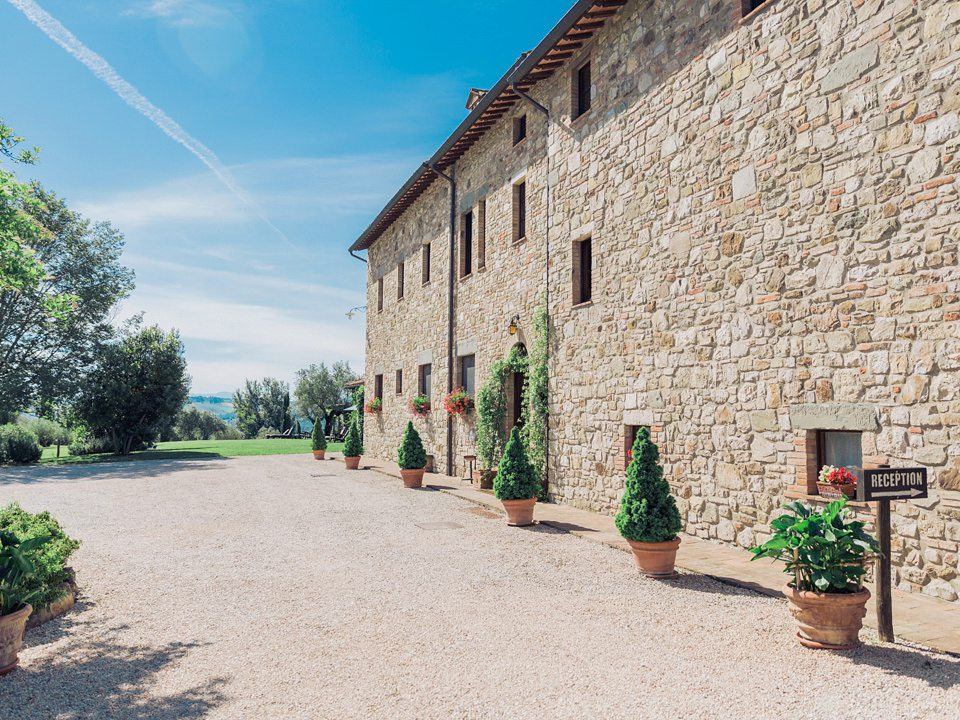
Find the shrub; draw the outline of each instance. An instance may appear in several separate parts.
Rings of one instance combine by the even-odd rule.
[[[13,463],[34,463],[42,457],[42,448],[35,434],[26,428],[15,425],[0,426],[0,462]]]
[[[112,453],[114,450],[114,444],[110,439],[86,434],[79,434],[69,446],[69,450],[70,454],[79,456],[97,454]]]
[[[327,443],[322,422],[316,422],[314,425],[311,437],[312,437],[312,448],[314,451],[325,450],[327,447]]]
[[[214,433],[211,439],[216,440],[237,440],[244,439],[243,435],[234,425],[227,424],[225,428]]]
[[[783,507],[791,513],[772,520],[773,538],[753,550],[754,558],[769,557],[786,563],[785,572],[794,577],[793,585],[797,590],[828,593],[847,593],[861,589],[863,576],[866,572],[865,563],[868,556],[879,551],[878,541],[864,531],[864,523],[859,521],[844,522],[846,498],[831,502],[819,512],[814,513],[810,508],[798,502],[788,503]]]
[[[497,360],[492,366],[487,379],[477,394],[476,401],[476,446],[481,468],[488,469],[495,467],[501,459],[507,439],[505,430],[507,409],[506,382],[510,373],[510,365],[502,360]]]
[[[427,457],[419,434],[412,424],[409,420],[398,451],[398,464],[401,469],[420,469],[426,467]]]
[[[351,421],[345,440],[343,451],[344,457],[358,457],[363,455],[364,451],[360,438],[356,421]]]
[[[539,475],[530,462],[518,429],[514,426],[508,441],[493,484],[494,494],[499,500],[516,500],[534,498],[538,496],[540,489]]]
[[[27,586],[34,576],[36,569],[33,561],[35,554],[48,540],[44,537],[33,538],[22,542],[12,533],[0,531],[0,616],[4,616],[20,610],[25,604],[35,602],[39,593],[35,588],[31,590]]]
[[[684,525],[659,462],[659,449],[650,439],[649,429],[644,427],[639,429],[633,448],[633,457],[627,469],[625,489],[615,521],[618,530],[624,538],[637,542],[662,542],[675,539]]]
[[[43,447],[48,447],[54,445],[68,445],[71,439],[71,435],[69,431],[58,423],[45,418],[35,418],[25,426],[36,435],[39,443]]]
[[[13,535],[21,542],[39,538],[47,538],[47,542],[33,552],[32,559],[34,573],[24,580],[24,588],[29,592],[34,593],[30,601],[37,607],[42,607],[64,595],[62,583],[69,578],[69,573],[65,568],[67,561],[74,551],[80,546],[80,542],[69,537],[64,531],[56,519],[48,512],[32,514],[23,510],[16,502],[0,509],[0,532],[5,532]]]
[[[259,439],[265,439],[269,435],[275,435],[280,434],[280,431],[272,427],[262,427],[257,431],[256,438]]]

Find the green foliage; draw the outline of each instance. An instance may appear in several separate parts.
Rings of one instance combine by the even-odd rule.
[[[119,341],[104,347],[93,368],[84,379],[80,396],[73,408],[92,436],[111,438],[115,454],[128,454],[137,442],[149,442],[162,422],[168,422],[180,412],[187,400],[189,385],[182,344],[176,331],[165,333],[157,326],[141,328],[136,320],[124,332]]]
[[[225,428],[214,433],[211,439],[214,440],[239,440],[243,439],[243,434],[235,427],[233,425],[227,424]]]
[[[427,461],[427,456],[419,434],[413,425],[412,421],[408,421],[398,452],[398,464],[401,469],[416,469],[425,468]]]
[[[48,540],[44,537],[33,538],[22,541],[11,533],[0,530],[0,617],[19,610],[26,604],[34,602],[39,595],[37,588],[30,589],[29,585],[36,573],[34,559],[37,553]]]
[[[490,369],[490,373],[476,396],[476,446],[481,468],[490,469],[498,465],[503,454],[507,439],[505,428],[507,408],[506,383],[511,371],[510,365],[502,360],[497,360]]]
[[[312,449],[315,451],[326,450],[327,446],[327,442],[322,423],[315,423],[313,429],[311,437],[312,437]]]
[[[615,521],[618,530],[624,538],[637,542],[663,542],[675,539],[683,525],[674,497],[670,493],[669,483],[663,478],[663,470],[659,463],[659,449],[650,439],[649,429],[644,427],[638,431],[633,448],[633,457],[627,469],[625,489]]]
[[[35,434],[25,427],[11,424],[0,426],[0,463],[34,463],[42,457],[42,448]]]
[[[58,423],[46,418],[40,417],[31,420],[24,426],[35,434],[41,446],[46,447],[54,445],[68,445],[73,437],[69,430],[68,430]]]
[[[351,397],[351,401],[355,409],[352,414],[352,420],[357,424],[361,442],[363,438],[364,422],[364,414],[363,410],[365,401],[364,386],[357,386],[353,391]]]
[[[132,272],[119,263],[124,241],[122,235],[107,223],[93,223],[67,207],[62,199],[35,183],[12,199],[0,189],[0,236],[28,248],[41,272],[28,282],[0,284],[0,400],[0,408],[20,410],[31,405],[37,406],[72,399],[78,391],[84,369],[94,362],[99,347],[114,336],[113,317],[117,303],[128,295],[134,285]],[[16,213],[18,229],[11,229],[8,211]]]
[[[229,426],[223,419],[207,410],[201,411],[194,407],[189,407],[178,414],[176,420],[172,439],[183,440],[204,440],[213,439],[219,434],[226,433]]]
[[[498,471],[493,483],[494,495],[501,500],[511,500],[526,499],[538,496],[540,489],[540,482],[538,473],[530,462],[518,429],[514,426],[498,467]]]
[[[104,436],[95,436],[84,433],[77,433],[76,437],[70,444],[68,449],[71,455],[79,456],[94,455],[114,452],[114,446],[112,440]]]
[[[80,542],[69,537],[54,517],[48,512],[32,514],[23,510],[18,504],[14,503],[0,510],[0,532],[10,533],[21,541],[45,537],[47,541],[33,552],[32,561],[35,572],[22,583],[27,592],[35,593],[31,601],[37,608],[46,605],[62,596],[64,592],[62,585],[70,577],[65,565],[73,552],[80,546]]]
[[[345,457],[358,457],[363,455],[364,451],[360,438],[359,431],[356,421],[351,421],[344,443],[343,453]]]
[[[286,383],[273,378],[265,377],[263,382],[246,380],[244,388],[236,390],[233,397],[234,410],[236,414],[236,427],[248,438],[259,437],[261,429],[266,428],[275,433],[285,432],[292,424],[289,387]]]
[[[313,423],[320,423],[324,425],[327,432],[331,411],[344,409],[350,402],[350,392],[344,385],[356,377],[347,362],[334,362],[329,370],[323,362],[297,371],[294,397],[299,415],[309,418]]]
[[[797,590],[827,593],[846,593],[858,591],[862,586],[862,577],[866,573],[865,562],[868,557],[879,552],[878,541],[863,530],[865,523],[858,521],[845,522],[847,498],[831,501],[821,512],[814,512],[802,503],[792,502],[783,506],[789,513],[772,520],[773,538],[753,550],[754,558],[769,557],[786,563],[785,572],[794,577],[793,585]]]
[[[532,334],[533,341],[527,360],[527,377],[523,393],[524,406],[522,410],[524,439],[529,450],[530,459],[540,479],[544,478],[546,474],[547,440],[549,407],[548,402],[549,397],[548,348],[549,317],[545,302],[534,310]],[[541,484],[541,494],[546,494]]]

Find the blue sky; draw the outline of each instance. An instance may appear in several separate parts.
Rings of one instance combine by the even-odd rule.
[[[18,169],[21,179],[36,178],[90,218],[110,221],[127,236],[123,262],[137,272],[137,289],[121,310],[121,318],[143,310],[148,322],[180,329],[195,393],[231,391],[245,379],[270,375],[291,382],[297,369],[313,363],[346,360],[358,371],[363,366],[364,316],[346,319],[346,310],[365,303],[365,267],[345,250],[420,163],[431,155],[467,113],[464,106],[470,86],[490,87],[523,51],[532,49],[570,6],[565,2],[491,0],[487,2],[338,2],[315,0],[37,0],[37,4],[217,158],[248,202],[243,201],[194,155],[133,108],[25,16],[16,0],[0,0],[0,117],[43,151],[38,167]]]

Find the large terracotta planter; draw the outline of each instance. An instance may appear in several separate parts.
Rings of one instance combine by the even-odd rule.
[[[319,460],[325,460],[325,449],[323,450],[312,450],[314,459]]]
[[[355,457],[344,457],[346,469],[350,469],[355,470],[359,469],[360,455]]]
[[[18,653],[21,646],[26,623],[32,611],[32,607],[28,604],[20,610],[0,617],[0,675],[4,675],[12,671],[19,664]]]
[[[478,469],[473,471],[473,484],[480,489],[488,490],[493,488],[493,483],[497,473],[497,469]]]
[[[675,566],[676,555],[681,539],[678,537],[673,540],[653,543],[627,540],[632,550],[636,564],[641,573],[651,578],[658,579],[667,579],[676,577]]]
[[[866,611],[866,605],[871,593],[865,588],[858,592],[841,594],[800,591],[788,584],[783,589],[783,593],[791,605],[791,611],[798,623],[797,637],[801,644],[809,648],[843,650],[855,648],[860,646],[859,634]]]
[[[424,476],[425,468],[413,469],[402,469],[400,470],[403,482],[405,488],[421,488],[423,476]]]
[[[533,524],[533,516],[536,498],[527,498],[529,499],[511,500],[500,500],[507,514],[507,524],[510,526],[528,526]]]

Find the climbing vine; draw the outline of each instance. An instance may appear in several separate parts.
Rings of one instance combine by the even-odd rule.
[[[523,396],[523,435],[528,447],[529,457],[541,480],[545,477],[547,449],[548,403],[548,329],[549,317],[544,303],[538,306],[533,314],[532,344],[527,357],[527,379],[524,385]],[[546,491],[542,490],[542,496],[546,496]]]
[[[503,360],[497,360],[492,366],[487,378],[476,397],[476,446],[481,468],[488,469],[496,467],[503,453],[506,441],[505,428],[507,405],[507,399],[505,389],[506,381],[510,373],[510,365]]]

